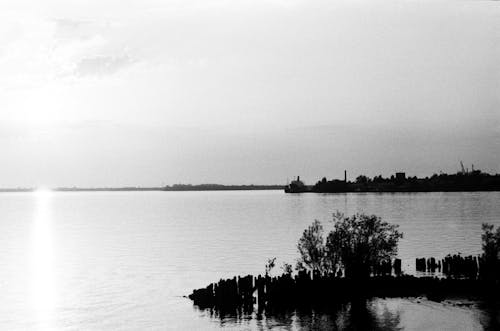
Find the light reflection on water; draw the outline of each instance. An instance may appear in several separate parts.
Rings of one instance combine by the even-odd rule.
[[[39,190],[34,193],[36,201],[35,212],[33,219],[33,227],[32,240],[33,248],[32,265],[33,269],[31,274],[32,286],[33,307],[35,312],[37,329],[44,330],[50,330],[54,329],[53,323],[55,311],[56,291],[54,275],[54,255],[51,213],[51,192],[47,190]]]

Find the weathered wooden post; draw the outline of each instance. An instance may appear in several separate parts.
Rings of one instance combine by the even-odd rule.
[[[400,276],[402,272],[401,267],[401,259],[396,258],[394,261],[394,273],[396,276]]]

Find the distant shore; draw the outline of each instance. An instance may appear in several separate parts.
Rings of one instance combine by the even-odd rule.
[[[105,191],[113,192],[120,191],[240,191],[263,190],[283,190],[285,185],[232,185],[210,184],[201,184],[197,185],[185,184],[176,184],[171,186],[157,187],[105,187],[95,188],[73,187],[65,187],[51,188],[50,191],[63,192],[94,192]],[[11,192],[33,192],[39,190],[36,188],[0,188],[0,192],[8,193]]]
[[[500,191],[500,174],[490,174],[477,170],[469,171],[465,169],[455,174],[435,174],[430,177],[420,178],[414,177],[407,177],[404,172],[398,172],[388,178],[384,178],[380,175],[372,178],[363,175],[359,175],[354,182],[347,180],[347,172],[345,171],[343,180],[337,179],[327,180],[325,177],[312,186],[303,184],[305,183],[298,177],[284,188],[286,193],[304,193],[308,192],[319,193],[384,192],[463,192],[486,191]]]

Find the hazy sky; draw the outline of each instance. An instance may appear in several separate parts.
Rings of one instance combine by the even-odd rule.
[[[17,0],[0,2],[0,146],[1,156],[0,187],[29,186],[90,186],[155,185],[179,183],[280,183],[299,174],[310,183],[322,177],[342,177],[345,168],[352,180],[358,173],[388,175],[401,170],[411,175],[429,175],[437,171],[456,172],[460,160],[491,172],[500,172],[500,2],[475,0],[431,1],[378,0],[329,1],[303,0],[200,1],[120,0]]]

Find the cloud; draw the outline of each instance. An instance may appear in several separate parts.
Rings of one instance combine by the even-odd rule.
[[[87,19],[75,19],[71,17],[51,18],[25,13],[13,13],[9,15],[0,12],[0,90],[13,90],[39,88],[51,83],[74,83],[85,76],[93,76],[100,77],[113,74],[135,62],[128,51],[128,40],[117,33],[117,24],[109,20]]]
[[[77,64],[75,70],[75,74],[78,76],[99,76],[113,74],[122,69],[134,63],[135,62],[131,57],[126,54],[118,56],[109,56],[101,55],[85,57],[80,60]]]
[[[124,45],[116,42],[113,37],[113,23],[108,21],[88,20],[78,20],[62,18],[53,20],[55,24],[55,30],[54,37],[57,43],[57,47],[55,51],[65,57],[70,69],[65,71],[61,76],[73,76],[78,77],[111,75],[128,66],[135,62],[131,56],[126,52],[122,51]]]
[[[54,38],[59,42],[82,40],[90,39],[98,35],[107,35],[112,32],[113,28],[115,28],[117,24],[107,20],[85,19],[56,18],[49,21],[54,25]]]
[[[88,21],[80,20],[75,20],[63,18],[59,18],[53,20],[56,24],[57,28],[61,30],[61,31],[68,30],[76,30],[83,25],[90,23]]]
[[[93,119],[95,120],[90,120],[74,121],[70,123],[66,123],[61,126],[71,130],[77,131],[82,130],[94,130],[98,129],[107,130],[120,127],[115,121],[102,119]]]

